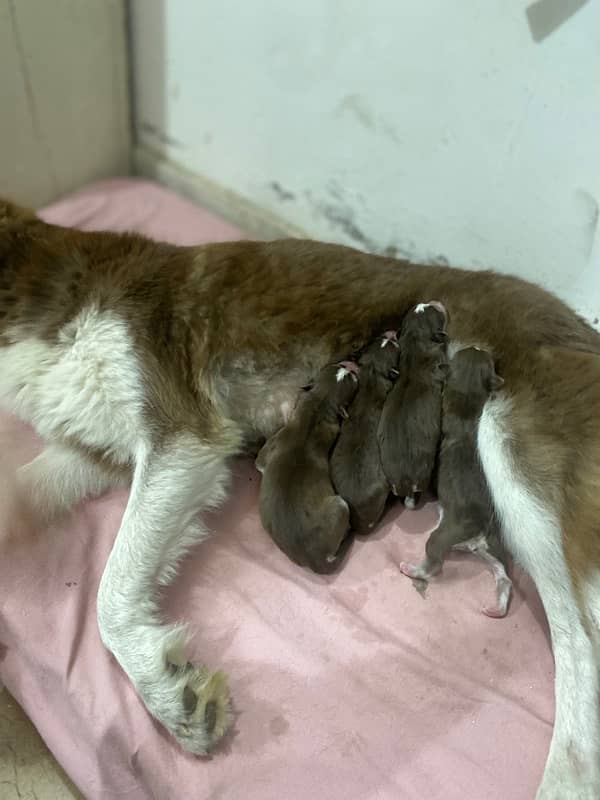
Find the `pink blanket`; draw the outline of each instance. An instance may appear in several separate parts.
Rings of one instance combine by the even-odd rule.
[[[126,503],[126,492],[116,492],[84,504],[65,522],[41,533],[33,542],[5,545],[0,560],[0,677],[32,719],[53,753],[87,798],[188,800],[533,800],[551,735],[553,664],[544,615],[531,581],[516,571],[514,600],[506,620],[489,620],[479,610],[493,595],[493,581],[483,565],[469,556],[452,556],[423,599],[397,569],[402,558],[418,558],[438,515],[434,503],[415,513],[394,508],[378,531],[367,540],[356,541],[344,570],[331,578],[313,575],[289,563],[262,530],[257,511],[258,474],[250,462],[234,462],[234,481],[228,505],[208,520],[214,535],[194,551],[174,589],[165,598],[166,614],[189,621],[194,634],[192,654],[229,672],[236,713],[235,731],[209,760],[186,756],[148,715],[118,665],[100,644],[95,618],[95,594]],[[158,186],[142,181],[116,180],[93,185],[43,211],[48,221],[85,228],[135,229],[155,237],[183,243],[239,238],[239,231]],[[30,431],[2,415],[2,456],[27,461],[38,445]],[[11,501],[5,481],[2,504]]]

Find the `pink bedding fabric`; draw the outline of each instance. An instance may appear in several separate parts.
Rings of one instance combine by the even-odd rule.
[[[32,719],[53,753],[87,798],[193,800],[533,800],[551,736],[553,664],[544,615],[532,582],[516,571],[514,600],[506,620],[489,620],[479,610],[492,597],[493,581],[483,565],[469,556],[452,556],[423,599],[399,572],[399,561],[419,557],[438,515],[435,503],[415,512],[394,508],[378,531],[367,540],[355,542],[345,568],[335,576],[319,577],[290,564],[262,530],[257,512],[258,474],[250,463],[236,460],[230,502],[208,520],[214,534],[191,555],[175,588],[164,599],[169,616],[188,620],[194,633],[191,655],[228,671],[236,712],[235,731],[209,760],[186,755],[148,715],[115,660],[101,647],[95,619],[95,593],[126,503],[126,492],[115,492],[80,506],[68,521],[44,531],[32,542],[4,545],[0,561],[0,677]],[[115,180],[93,185],[45,209],[42,216],[53,222],[85,228],[135,229],[155,237],[183,243],[239,238],[241,232],[167,191],[145,181]],[[27,461],[39,445],[29,431],[5,415],[1,421],[2,457]],[[3,504],[10,499],[6,481]]]

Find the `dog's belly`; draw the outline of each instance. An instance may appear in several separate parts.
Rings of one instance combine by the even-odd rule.
[[[236,421],[242,428],[247,442],[268,438],[287,422],[296,404],[303,385],[307,384],[324,364],[315,366],[297,363],[291,367],[287,364],[279,364],[277,357],[268,368],[260,370],[247,360],[236,359],[218,376],[215,385],[214,401],[223,415]]]
[[[115,315],[91,308],[83,311],[60,331],[56,341],[47,341],[32,337],[20,337],[18,331],[11,332],[12,343],[0,349],[0,404],[7,410],[32,425],[41,437],[47,440],[62,440],[100,451],[118,463],[129,463],[142,441],[142,420],[143,394],[139,367],[126,324]]]

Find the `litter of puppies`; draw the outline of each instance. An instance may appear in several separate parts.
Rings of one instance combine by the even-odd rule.
[[[491,353],[477,347],[462,347],[449,359],[448,311],[440,301],[418,302],[400,322],[399,330],[387,330],[368,343],[353,359],[325,366],[299,400],[287,423],[266,442],[255,461],[263,476],[260,495],[261,522],[278,546],[295,562],[324,574],[339,568],[355,534],[368,534],[375,528],[390,501],[399,496],[407,508],[414,508],[423,492],[436,491],[441,507],[440,522],[427,541],[425,558],[419,566],[402,561],[400,568],[422,593],[430,579],[440,572],[444,558],[452,548],[478,554],[490,568],[496,583],[496,602],[482,609],[488,616],[501,617],[507,614],[512,585],[506,570],[507,558],[477,450],[477,427],[484,405],[503,386]]]

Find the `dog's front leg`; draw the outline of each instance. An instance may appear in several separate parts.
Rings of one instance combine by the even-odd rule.
[[[131,494],[118,535],[101,580],[98,597],[98,622],[102,639],[132,681],[148,709],[177,739],[184,748],[198,754],[206,754],[227,730],[230,714],[226,682],[223,673],[211,673],[204,667],[194,667],[181,658],[186,632],[182,627],[165,624],[161,619],[157,598],[158,579],[168,573],[182,553],[177,541],[181,536],[189,547],[189,531],[196,531],[201,538],[203,528],[193,519],[199,510],[218,503],[224,495],[228,474],[226,465],[227,445],[211,444],[192,433],[180,433],[154,447],[141,447],[136,462]]]

